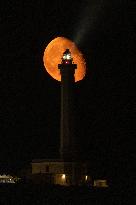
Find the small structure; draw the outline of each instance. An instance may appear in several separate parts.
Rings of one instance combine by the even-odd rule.
[[[4,175],[0,175],[0,183],[15,183],[14,178],[12,176],[3,174]]]
[[[93,186],[97,188],[107,188],[108,187],[107,180],[103,179],[96,179],[98,180],[94,180],[94,182]]]

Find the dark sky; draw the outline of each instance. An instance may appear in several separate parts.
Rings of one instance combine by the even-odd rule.
[[[123,1],[81,1],[47,1],[43,0],[37,1],[23,1],[3,1],[0,6],[0,112],[0,159],[1,169],[14,169],[19,167],[35,158],[43,158],[54,157],[57,152],[59,143],[60,111],[60,83],[51,78],[45,70],[42,61],[44,49],[51,40],[58,36],[64,36],[73,40],[77,35],[81,36],[81,41],[78,45],[86,58],[87,66],[87,73],[84,80],[76,84],[77,126],[77,135],[82,146],[82,156],[90,161],[92,173],[97,173],[101,172],[104,175],[120,175],[124,169],[127,174],[131,169],[135,157],[134,152],[134,138],[132,135],[132,124],[133,90],[132,82],[134,78],[133,70],[134,64],[134,46],[133,41],[135,37],[134,28],[135,21],[134,16],[134,10],[135,4],[131,2],[128,4]]]

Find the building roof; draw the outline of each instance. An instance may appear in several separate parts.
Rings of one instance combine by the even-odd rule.
[[[74,161],[66,161],[62,159],[58,158],[59,159],[33,159],[31,163],[38,163],[51,162],[58,163],[56,162],[69,163],[80,163],[82,162]]]
[[[61,159],[34,159],[33,158],[32,163],[36,163],[47,162],[63,162],[63,160]]]

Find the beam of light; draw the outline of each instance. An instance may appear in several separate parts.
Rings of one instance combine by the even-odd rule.
[[[101,19],[103,15],[102,13],[104,9],[105,4],[104,0],[96,0],[90,1],[88,0],[86,3],[84,0],[84,5],[80,5],[83,7],[81,10],[79,18],[78,18],[79,20],[76,27],[73,37],[73,41],[78,45],[81,45],[83,42],[87,37],[88,33],[94,33],[95,30],[101,20]]]

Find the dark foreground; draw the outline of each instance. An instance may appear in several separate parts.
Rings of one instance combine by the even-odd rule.
[[[9,205],[7,204],[24,205],[26,204],[31,205],[51,205],[49,204],[58,205],[73,205],[71,204],[78,205],[78,204],[85,205],[103,205],[107,204],[110,205],[115,204],[119,205],[122,204],[126,204],[126,200],[127,202],[129,198],[129,193],[124,192],[121,190],[116,191],[109,188],[103,189],[94,189],[86,187],[66,187],[46,185],[20,184],[0,184],[0,205]]]

